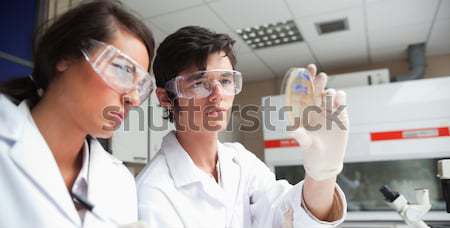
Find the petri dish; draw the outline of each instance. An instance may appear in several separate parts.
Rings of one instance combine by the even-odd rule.
[[[283,79],[282,88],[282,92],[285,96],[285,105],[293,108],[288,113],[288,119],[290,126],[294,126],[303,127],[302,122],[301,124],[303,110],[307,107],[314,104],[314,87],[313,83],[312,78],[308,70],[304,68],[290,68],[286,74]]]

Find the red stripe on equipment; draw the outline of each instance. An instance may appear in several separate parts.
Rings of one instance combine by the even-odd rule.
[[[450,132],[448,127],[441,127],[437,128],[426,128],[418,129],[400,130],[396,131],[376,132],[372,132],[371,135],[371,141],[380,141],[391,140],[414,139],[426,138],[441,137],[446,137],[450,136]]]
[[[265,140],[264,144],[265,148],[276,148],[293,147],[299,147],[299,146],[298,142],[294,139],[293,138],[289,138],[289,139],[268,140]]]

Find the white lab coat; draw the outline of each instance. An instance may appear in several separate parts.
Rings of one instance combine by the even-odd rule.
[[[4,95],[0,95],[0,228],[27,228],[31,227],[54,228],[85,227],[111,227],[87,212],[83,224],[75,208],[53,155],[41,134],[32,120],[28,107],[24,101],[18,107],[10,102]],[[90,149],[88,183],[88,200],[93,203],[95,207],[106,215],[123,224],[137,221],[137,201],[135,183],[132,175],[121,162],[105,152],[97,140],[90,139]]]
[[[286,180],[276,181],[275,176],[264,163],[238,143],[218,143],[218,156],[221,173],[221,186],[217,184],[213,178],[195,166],[192,160],[176,139],[175,133],[171,132],[164,137],[161,150],[139,175],[137,181],[139,212],[139,219],[147,222],[152,227],[238,227],[242,228],[255,227],[286,227],[319,228],[334,227],[343,222],[346,209],[345,196],[338,186],[335,197],[340,199],[342,216],[337,222],[324,222],[317,219],[301,206],[302,182],[292,187]]]

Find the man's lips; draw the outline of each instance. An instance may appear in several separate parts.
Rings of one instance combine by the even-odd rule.
[[[206,110],[206,114],[209,115],[218,115],[223,114],[229,109],[218,107],[216,108],[210,108]]]

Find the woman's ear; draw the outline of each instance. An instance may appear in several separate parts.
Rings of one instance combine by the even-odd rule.
[[[68,60],[63,60],[65,59],[58,61],[56,65],[56,68],[58,72],[63,72],[67,70],[69,68],[70,64]]]
[[[159,88],[156,88],[156,95],[158,98],[159,102],[161,106],[167,109],[171,109],[174,107],[172,107],[173,105],[171,100],[168,95],[167,91],[165,89],[161,88],[157,87]]]

